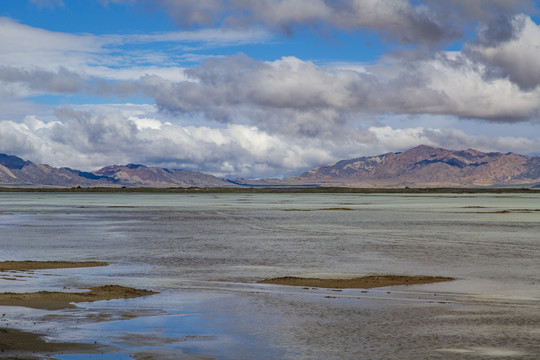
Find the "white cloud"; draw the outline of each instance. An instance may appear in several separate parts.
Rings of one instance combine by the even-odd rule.
[[[364,66],[361,71],[345,70],[342,64],[337,68],[324,67],[292,57],[287,57],[271,62],[257,61],[242,55],[207,62],[201,66],[186,70],[185,74],[190,77],[189,81],[175,82],[156,77],[143,78],[146,95],[154,98],[158,106],[172,112],[184,114],[203,113],[207,118],[226,123],[237,122],[242,119],[263,129],[275,133],[279,132],[311,137],[338,136],[347,131],[351,123],[369,115],[382,114],[432,114],[481,119],[498,122],[538,121],[540,89],[525,91],[507,78],[485,78],[486,66],[463,53],[440,53],[430,58],[404,62],[398,58],[385,58],[385,65]]]
[[[508,78],[486,78],[485,74],[487,70],[486,66],[463,54],[440,54],[440,56],[430,60],[417,62],[414,67],[416,76],[420,76],[427,79],[427,86],[433,91],[443,94],[446,101],[430,103],[430,108],[426,108],[425,113],[446,114],[464,117],[506,122],[521,121],[537,121],[540,108],[537,100],[540,95],[540,89],[533,91],[525,91],[520,88]],[[419,96],[423,90],[417,88]]]
[[[191,169],[231,178],[240,176],[247,178],[296,175],[325,163],[330,163],[337,160],[404,150],[422,143],[453,149],[474,148],[486,151],[512,151],[520,153],[536,152],[540,144],[540,138],[471,136],[455,128],[442,129],[423,127],[395,129],[389,126],[374,126],[367,129],[353,128],[338,138],[316,137],[312,138],[292,136],[282,133],[271,133],[251,125],[230,124],[221,128],[173,123],[149,105],[86,105],[69,108],[61,108],[56,111],[56,116],[45,120],[37,116],[28,116],[19,123],[7,120],[0,121],[0,152],[17,155],[32,161],[85,170],[93,170],[111,164],[141,163],[153,166]]]
[[[346,67],[342,64],[327,68],[289,56],[272,62],[257,61],[241,55],[207,61],[203,65],[187,69],[173,66],[140,66],[136,62],[125,63],[126,55],[116,54],[108,47],[128,42],[150,42],[189,39],[206,39],[210,43],[225,39],[232,41],[248,41],[238,33],[219,30],[201,30],[196,32],[119,36],[79,35],[56,33],[19,24],[5,18],[0,19],[0,27],[7,35],[0,38],[0,44],[5,50],[0,55],[1,97],[17,98],[54,93],[76,94],[80,93],[103,97],[141,95],[153,98],[160,107],[169,111],[191,114],[201,113],[210,119],[228,123],[235,122],[251,123],[266,131],[294,133],[301,136],[339,136],[341,131],[348,131],[346,124],[367,114],[441,114],[498,121],[537,121],[540,108],[538,101],[540,88],[530,89],[540,71],[535,60],[540,54],[536,42],[540,31],[530,18],[519,17],[526,25],[517,38],[488,47],[484,45],[471,45],[465,53],[439,53],[431,58],[388,57],[373,65]],[[506,76],[488,76],[493,67],[501,68]],[[531,69],[530,74],[523,70],[526,64]],[[265,36],[256,34],[254,40]]]
[[[486,152],[513,152],[522,154],[535,153],[540,145],[540,137],[534,138],[503,136],[496,136],[490,137],[482,135],[470,135],[459,129],[451,128],[446,129],[428,128],[421,127],[415,128],[395,129],[388,126],[382,127],[372,127],[368,130],[373,133],[377,139],[377,143],[376,148],[388,151],[401,151],[415,146],[421,144],[436,146],[452,150],[460,150],[470,148]]]
[[[473,44],[467,48],[467,52],[472,56],[477,58],[485,64],[487,68],[486,75],[493,78],[508,79],[526,91],[536,89],[540,83],[540,43],[540,26],[536,25],[528,16],[522,15],[511,19],[511,37],[503,41],[494,44],[490,43]]]

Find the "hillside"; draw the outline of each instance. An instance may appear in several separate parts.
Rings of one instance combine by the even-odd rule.
[[[123,166],[114,165],[105,167],[95,172],[86,172],[63,167],[55,168],[45,164],[37,164],[12,155],[0,154],[0,186],[23,186],[72,187],[117,186],[178,187],[209,187],[232,186],[228,181],[210,175],[188,170],[173,170],[130,164]]]
[[[454,151],[423,145],[401,153],[390,153],[347,160],[343,160],[335,163],[321,166],[289,180],[295,182],[334,186],[375,187],[474,187],[491,186],[528,185],[540,182],[540,157],[525,156],[512,153],[486,153],[471,149],[460,151]]]
[[[395,188],[414,187],[505,187],[509,186],[540,187],[540,157],[520,155],[513,153],[486,153],[471,149],[454,151],[423,145],[414,148],[401,153],[389,153],[346,160],[321,166],[297,176],[284,179],[247,180],[243,179],[229,180],[190,170],[176,170],[133,164],[107,166],[94,172],[86,172],[63,167],[55,168],[45,164],[38,164],[10,155],[0,154],[0,186],[8,186],[93,187],[97,186],[132,187],[225,187],[238,186],[261,187],[321,187]]]

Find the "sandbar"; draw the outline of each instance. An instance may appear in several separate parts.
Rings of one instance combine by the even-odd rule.
[[[80,343],[68,343],[50,342],[43,339],[43,334],[32,333],[14,329],[0,328],[0,351],[5,352],[29,352],[36,353],[49,352],[68,353],[95,352],[102,347],[94,344]],[[16,359],[37,359],[42,357],[29,357],[15,356],[9,358]]]
[[[314,278],[292,277],[291,276],[268,279],[257,282],[262,283],[280,285],[296,286],[341,289],[356,288],[365,289],[391,286],[423,284],[447,281],[455,280],[454,278],[433,276],[414,276],[392,275],[372,275],[349,279],[328,279]]]
[[[81,292],[58,292],[42,291],[31,293],[11,293],[13,292],[0,293],[0,305],[11,306],[20,306],[41,309],[53,310],[74,307],[73,302],[91,302],[103,300],[120,299],[126,299],[157,294],[157,292],[143,289],[138,289],[116,285],[104,285],[106,286],[93,287],[89,289],[91,291]]]
[[[21,271],[34,270],[47,269],[68,268],[91,267],[107,266],[109,264],[105,262],[89,261],[78,262],[68,261],[32,261],[26,260],[24,261],[0,261],[0,271],[10,271],[14,270]]]
[[[150,290],[138,289],[116,285],[104,285],[87,289],[80,292],[64,292],[42,291],[30,293],[16,293],[10,292],[0,293],[0,306],[19,306],[49,310],[54,310],[75,307],[72,303],[81,302],[92,302],[102,300],[125,299],[151,295],[158,293]],[[106,350],[106,346],[96,344],[61,342],[51,342],[43,339],[43,334],[29,332],[8,328],[0,328],[0,351],[10,359],[41,359],[40,353],[95,353]],[[1,261],[0,266],[0,271],[29,271],[45,269],[91,267],[105,266],[109,263],[93,261],[78,262],[64,261]],[[4,320],[5,313],[2,317]]]

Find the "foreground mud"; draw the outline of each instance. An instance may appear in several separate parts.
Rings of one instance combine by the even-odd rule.
[[[18,293],[8,292],[0,293],[0,306],[19,306],[39,309],[54,310],[75,307],[73,303],[82,302],[91,302],[103,300],[122,299],[134,298],[156,294],[156,292],[142,289],[137,289],[116,285],[106,285],[82,290],[78,292],[60,292],[42,291],[30,293]],[[77,343],[66,342],[64,343],[47,341],[43,339],[44,334],[35,333],[9,328],[0,328],[0,358],[30,360],[44,358],[39,354],[50,353],[95,353],[104,351],[105,347],[97,344]],[[109,263],[92,261],[86,262],[56,261],[2,261],[0,265],[0,272],[22,272],[46,269],[91,267],[106,266]],[[6,314],[1,317],[4,318]]]

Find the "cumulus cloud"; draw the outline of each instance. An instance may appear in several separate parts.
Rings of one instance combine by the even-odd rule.
[[[377,140],[376,147],[388,151],[401,151],[415,146],[419,144],[423,144],[435,146],[453,150],[458,150],[470,148],[486,152],[496,152],[500,151],[520,153],[534,153],[540,142],[540,137],[532,139],[522,137],[502,136],[469,135],[462,130],[453,128],[441,129],[421,127],[412,128],[396,129],[389,126],[383,126],[381,127],[372,127],[368,129],[376,136]]]
[[[311,137],[341,135],[340,131],[348,131],[348,124],[376,114],[440,114],[502,122],[527,121],[537,121],[540,108],[538,101],[540,90],[524,91],[507,78],[485,79],[486,66],[461,53],[441,53],[431,58],[405,62],[396,58],[387,58],[385,66],[367,66],[365,72],[325,67],[292,57],[287,57],[271,62],[257,61],[242,55],[207,62],[201,66],[186,70],[189,81],[173,82],[157,77],[143,77],[146,94],[154,99],[159,107],[170,112],[184,114],[202,113],[205,117],[226,123],[244,120],[270,131],[288,133]]]
[[[22,25],[5,18],[0,18],[0,27],[7,35],[0,38],[0,44],[5,50],[0,55],[0,79],[3,97],[25,97],[43,93],[86,93],[91,95],[124,97],[141,94],[153,99],[160,108],[172,113],[193,114],[199,113],[209,119],[227,123],[250,123],[266,131],[289,133],[310,137],[339,136],[350,129],[349,123],[377,114],[442,114],[499,121],[537,121],[539,112],[537,83],[540,79],[539,50],[540,29],[528,16],[504,16],[505,21],[500,32],[480,28],[477,42],[469,44],[464,52],[447,53],[438,52],[428,57],[387,56],[381,61],[358,70],[320,65],[289,56],[275,61],[258,61],[242,55],[210,60],[191,68],[125,65],[124,55],[108,54],[111,44],[164,41],[172,39],[206,38],[217,42],[221,38],[245,40],[230,33],[201,30],[180,36],[176,34],[132,35],[129,40],[115,36],[76,35],[51,32]],[[477,12],[486,11],[487,3],[481,1],[464,4],[458,1],[458,5],[467,9],[475,4]],[[329,4],[321,0],[320,6],[354,6],[346,1]],[[492,8],[503,9],[504,3],[494,2]],[[515,1],[512,8],[526,2]],[[234,6],[247,6],[241,0]],[[288,6],[293,6],[293,2],[283,1]],[[125,68],[116,68],[122,62]],[[211,6],[203,2],[200,6]]]
[[[174,168],[192,169],[230,178],[241,176],[246,178],[297,175],[309,169],[341,159],[380,154],[390,151],[401,151],[422,143],[454,149],[475,148],[486,151],[501,150],[525,153],[535,151],[540,144],[540,139],[526,139],[519,137],[495,137],[466,135],[462,130],[422,127],[397,129],[389,126],[373,126],[367,129],[353,128],[340,138],[309,138],[270,133],[255,126],[232,124],[219,128],[204,126],[174,124],[166,119],[153,107],[146,105],[93,105],[88,106],[58,108],[53,118],[44,120],[37,116],[27,116],[21,123],[5,120],[0,122],[0,142],[4,153],[15,154],[36,162],[48,163],[54,166],[65,166],[85,170],[92,170],[111,164],[142,163],[147,165]]]
[[[223,122],[231,122],[244,119],[268,130],[312,137],[333,134],[339,136],[339,132],[354,113],[371,113],[401,111],[422,111],[443,101],[444,95],[425,87],[425,80],[421,77],[415,78],[404,75],[387,83],[382,83],[375,75],[353,71],[326,68],[292,57],[287,57],[271,62],[256,61],[244,55],[238,55],[221,60],[210,61],[199,67],[186,70],[186,75],[191,77],[190,81],[172,82],[155,77],[142,79],[146,86],[147,95],[154,97],[157,105],[170,112],[181,113],[202,112],[208,118]]]
[[[486,75],[491,78],[507,78],[525,91],[532,91],[540,85],[540,63],[538,60],[540,57],[540,27],[536,24],[528,17],[524,15],[520,15],[507,20],[507,23],[502,25],[503,29],[499,31],[489,28],[481,29],[479,42],[476,44],[472,44],[465,50],[468,54],[483,63],[487,68]],[[492,41],[493,33],[498,38],[497,41]]]
[[[61,108],[56,111],[54,120],[44,121],[30,115],[20,123],[9,121],[0,121],[0,140],[2,151],[58,166],[67,166],[89,170],[113,163],[122,164],[133,162],[166,167],[194,169],[219,175],[252,177],[257,176],[271,176],[282,173],[296,173],[297,169],[308,167],[320,161],[328,161],[332,159],[331,151],[325,150],[319,140],[295,143],[291,138],[272,135],[252,126],[232,124],[223,128],[211,128],[206,126],[178,125],[153,117],[152,112],[127,109],[121,112],[106,106],[92,110],[68,108]]]

